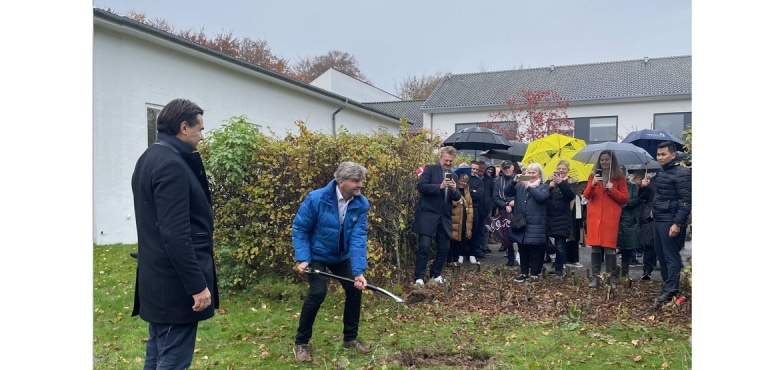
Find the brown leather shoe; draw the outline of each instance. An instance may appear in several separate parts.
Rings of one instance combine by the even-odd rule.
[[[293,352],[297,361],[304,362],[308,362],[312,361],[309,351],[309,347],[308,344],[296,344],[294,347]]]
[[[355,348],[360,352],[363,354],[367,354],[371,351],[362,343],[356,340],[352,340],[354,341],[347,342],[343,342],[343,348],[349,349],[351,348]]]

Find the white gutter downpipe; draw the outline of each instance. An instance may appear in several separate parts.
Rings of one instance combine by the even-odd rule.
[[[332,129],[334,137],[337,133],[336,119],[336,115],[342,110],[345,108],[348,103],[349,99],[345,99],[343,105],[332,114]]]

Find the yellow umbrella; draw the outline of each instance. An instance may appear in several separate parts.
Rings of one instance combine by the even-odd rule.
[[[586,141],[555,133],[542,138],[535,140],[529,143],[525,156],[521,162],[525,167],[532,163],[539,163],[542,167],[546,179],[549,179],[556,170],[559,161],[563,159],[568,160],[570,169],[568,177],[575,177],[580,181],[586,181],[593,167],[593,164],[587,164],[571,159],[574,155],[586,146]]]

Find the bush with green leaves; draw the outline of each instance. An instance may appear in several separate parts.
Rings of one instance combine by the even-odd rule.
[[[367,276],[380,283],[400,282],[409,277],[404,274],[413,264],[416,248],[416,235],[410,231],[418,196],[416,189],[417,176],[415,171],[420,165],[436,162],[436,146],[427,139],[428,133],[410,134],[404,122],[400,134],[376,133],[372,134],[350,133],[342,128],[334,135],[309,131],[303,122],[296,122],[298,135],[289,132],[283,137],[264,134],[243,115],[226,120],[220,128],[210,133],[199,148],[209,175],[215,218],[215,251],[222,288],[242,288],[252,284],[262,272],[272,271],[282,276],[293,276],[295,264],[291,233],[292,222],[302,200],[308,192],[324,186],[331,180],[338,164],[343,161],[352,161],[367,167],[367,177],[363,184],[363,193],[370,202]]]

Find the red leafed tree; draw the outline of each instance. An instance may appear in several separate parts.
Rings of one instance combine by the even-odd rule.
[[[503,93],[507,109],[489,113],[490,121],[480,125],[493,129],[504,136],[509,140],[515,140],[523,142],[529,142],[549,135],[553,133],[557,133],[573,137],[574,123],[568,117],[566,111],[569,105],[568,99],[564,99],[554,90],[538,90],[524,89],[518,92],[510,93]]]

